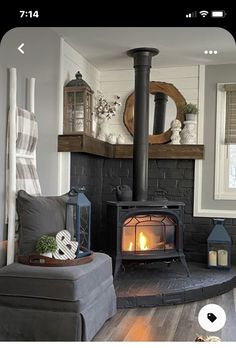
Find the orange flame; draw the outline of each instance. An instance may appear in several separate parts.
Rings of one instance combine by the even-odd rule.
[[[139,245],[140,250],[147,250],[149,249],[147,243],[147,239],[143,233],[144,232],[140,232],[138,237]]]
[[[129,245],[128,250],[131,251],[133,250],[133,242],[130,242]]]

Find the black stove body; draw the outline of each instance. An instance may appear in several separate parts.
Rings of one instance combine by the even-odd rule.
[[[142,202],[138,201],[128,202],[107,202],[107,226],[105,239],[106,243],[106,249],[113,259],[114,272],[114,276],[116,276],[123,260],[139,262],[147,262],[161,260],[168,260],[179,259],[182,263],[189,276],[189,272],[183,251],[183,219],[182,221],[184,203],[164,200],[166,201],[148,201]]]

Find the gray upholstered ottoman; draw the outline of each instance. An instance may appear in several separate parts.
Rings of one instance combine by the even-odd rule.
[[[107,319],[113,316],[116,312],[116,298],[113,283],[111,259],[108,255],[100,253],[95,253],[95,259],[90,263],[76,266],[66,267],[45,267],[29,266],[17,263],[4,267],[0,271],[0,340],[43,341],[90,341],[99,330]]]

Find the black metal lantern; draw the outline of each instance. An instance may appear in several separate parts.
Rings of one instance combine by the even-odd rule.
[[[70,232],[72,236],[78,243],[78,248],[76,254],[78,259],[91,254],[90,247],[90,240],[91,218],[91,204],[83,192],[86,189],[83,187],[81,188],[72,188],[69,193],[70,198],[66,201],[66,229]]]
[[[231,247],[232,243],[231,238],[227,232],[224,226],[224,219],[213,219],[215,225],[208,238],[208,268],[226,269],[230,269],[231,265]]]
[[[72,80],[64,86],[64,111],[63,134],[71,134],[84,133],[88,135],[92,135],[92,98],[93,92],[87,83],[83,79],[79,70],[75,76],[77,78]]]

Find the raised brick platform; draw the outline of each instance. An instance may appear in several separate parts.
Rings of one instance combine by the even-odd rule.
[[[147,307],[165,305],[178,304],[201,300],[219,295],[233,289],[236,285],[236,265],[229,270],[217,270],[207,269],[205,265],[198,263],[188,263],[191,276],[187,277],[185,272],[181,264],[177,262],[169,265],[163,262],[156,262],[158,263],[144,264],[126,265],[122,272],[121,271],[115,281],[115,286],[117,297],[118,308]]]

